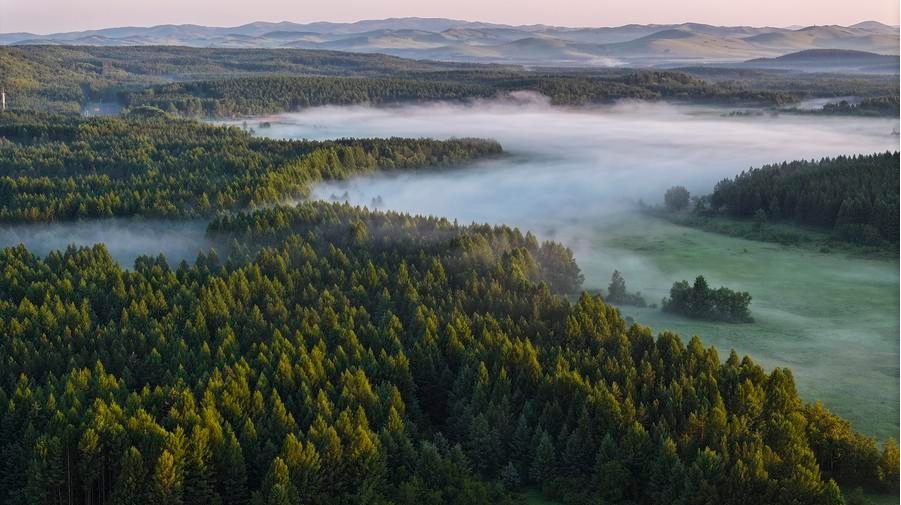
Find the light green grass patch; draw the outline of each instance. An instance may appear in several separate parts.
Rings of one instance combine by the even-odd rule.
[[[715,345],[724,360],[732,347],[767,367],[791,367],[800,394],[808,401],[819,400],[836,413],[850,420],[855,428],[880,440],[898,436],[899,400],[899,261],[870,259],[735,238],[679,226],[649,217],[633,217],[612,227],[598,227],[591,240],[591,247],[578,252],[577,260],[586,277],[586,288],[606,288],[613,270],[620,270],[630,291],[641,291],[649,303],[660,303],[674,281],[705,275],[711,287],[723,286],[751,293],[753,324],[733,324],[692,320],[650,308],[623,307],[621,312],[658,332],[669,328],[687,338],[698,334],[707,345]]]

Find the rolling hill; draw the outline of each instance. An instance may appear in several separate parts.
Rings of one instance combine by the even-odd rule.
[[[762,58],[750,60],[744,63],[744,66],[756,68],[794,70],[799,69],[821,72],[842,72],[899,73],[899,60],[897,56],[877,54],[863,51],[836,49],[810,49],[773,58]]]
[[[640,58],[645,57],[657,58],[669,60],[708,60],[739,59],[752,57],[760,54],[761,50],[748,42],[744,39],[719,36],[697,31],[692,31],[682,28],[675,28],[661,31],[629,42],[604,46],[607,54],[622,57]]]
[[[743,64],[746,60],[775,57],[807,50],[846,50],[891,55],[898,55],[899,29],[869,20],[849,26],[815,26],[787,28],[739,26],[717,26],[695,23],[574,28],[539,25],[515,26],[437,18],[394,18],[346,23],[319,22],[303,24],[288,22],[256,22],[234,27],[210,27],[194,25],[163,25],[151,27],[122,27],[88,31],[39,35],[26,33],[0,34],[0,45],[80,45],[113,46],[175,45],[196,47],[321,49],[365,53],[381,53],[409,58],[472,62],[491,62],[553,66],[667,66],[688,64],[727,63]],[[896,68],[890,66],[878,65],[872,68]]]
[[[787,49],[792,49],[798,51],[812,49],[839,49],[865,51],[886,54],[898,54],[898,38],[897,31],[893,34],[887,33],[883,28],[867,29],[859,27],[814,26],[788,32],[773,32],[756,35],[745,39],[750,43],[758,47],[764,47],[783,52]]]

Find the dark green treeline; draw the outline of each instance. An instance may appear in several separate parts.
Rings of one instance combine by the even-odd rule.
[[[444,167],[501,153],[501,146],[493,141],[473,139],[432,140],[428,139],[349,139],[319,142],[259,139],[236,127],[225,128],[173,117],[154,109],[140,108],[124,117],[92,118],[34,113],[8,113],[0,115],[0,222],[31,222],[119,216],[179,218],[213,215],[218,212],[270,205],[306,195],[311,183],[324,179],[340,179],[356,173],[377,170],[407,170]]]

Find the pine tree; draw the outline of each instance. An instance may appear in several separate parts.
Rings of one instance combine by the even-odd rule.
[[[879,465],[881,476],[881,483],[883,488],[888,492],[897,493],[899,486],[899,451],[898,446],[894,439],[890,438],[885,442]]]
[[[183,470],[180,464],[169,450],[164,450],[160,455],[154,470],[152,478],[151,501],[156,504],[163,505],[183,505]]]
[[[510,453],[513,461],[520,475],[525,476],[528,480],[529,472],[529,465],[532,459],[534,452],[534,448],[532,444],[533,433],[524,412],[518,419],[516,428],[512,436]]]
[[[647,485],[647,495],[656,503],[677,505],[682,503],[682,489],[685,475],[684,466],[677,453],[676,445],[671,438],[666,437],[658,443],[656,458],[651,462],[650,475]]]
[[[195,425],[191,433],[186,452],[186,458],[184,470],[184,500],[186,504],[208,504],[215,505],[220,501],[218,495],[213,491],[214,475],[214,470],[211,463],[211,451],[208,431],[199,425]]]
[[[243,452],[236,436],[230,426],[226,425],[224,444],[217,467],[221,470],[216,474],[217,480],[217,491],[222,500],[223,505],[244,505],[247,501],[247,477]]]
[[[825,505],[845,505],[845,501],[838,486],[835,481],[830,479],[827,483],[824,489],[822,504]]]
[[[613,303],[618,303],[623,300],[624,300],[627,292],[625,282],[622,276],[618,270],[614,270],[611,279],[611,281],[608,287],[607,300]]]
[[[554,475],[554,471],[556,462],[555,449],[552,441],[549,435],[542,430],[540,433],[534,459],[530,467],[530,477],[532,482],[540,486],[545,486]]]
[[[512,462],[508,462],[503,468],[500,473],[500,478],[503,485],[506,490],[514,490],[518,489],[521,483],[519,472],[516,467]]]
[[[281,457],[288,468],[291,482],[305,494],[318,495],[321,491],[320,481],[321,465],[319,455],[314,445],[309,442],[304,443],[297,439],[292,433],[286,437]]]
[[[146,491],[147,476],[144,465],[143,457],[138,449],[132,445],[124,454],[120,463],[119,475],[115,482],[112,497],[112,503],[120,505],[133,505],[139,503],[144,503],[148,498]]]
[[[273,461],[263,483],[261,491],[264,505],[294,505],[299,503],[300,497],[298,491],[291,482],[290,480],[288,467],[280,457],[276,457]]]
[[[627,497],[627,487],[630,482],[630,475],[620,456],[620,449],[609,433],[602,439],[593,469],[592,484],[602,503],[622,503],[626,499],[635,497]]]

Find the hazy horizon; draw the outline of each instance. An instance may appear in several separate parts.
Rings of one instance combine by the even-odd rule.
[[[620,0],[602,5],[581,0],[566,0],[551,7],[539,0],[523,0],[514,11],[499,1],[460,0],[452,6],[423,4],[409,0],[391,0],[374,4],[357,0],[341,0],[302,9],[286,0],[258,0],[251,9],[233,0],[217,2],[204,0],[187,3],[174,0],[163,0],[150,4],[120,4],[112,7],[102,0],[87,0],[76,3],[54,0],[27,2],[19,0],[0,0],[0,33],[25,32],[43,34],[122,27],[146,27],[170,24],[178,25],[189,24],[219,27],[233,27],[255,22],[289,22],[298,23],[327,22],[342,23],[393,18],[446,18],[455,20],[513,25],[517,26],[538,24],[568,27],[612,27],[633,24],[678,24],[690,22],[722,26],[765,26],[778,27],[824,25],[847,26],[866,21],[875,21],[894,26],[899,24],[899,2],[884,0],[863,0],[851,4],[834,0],[816,2],[807,0],[787,4],[773,0],[763,0],[759,2],[725,3],[708,0],[690,0],[676,4],[654,0]]]

